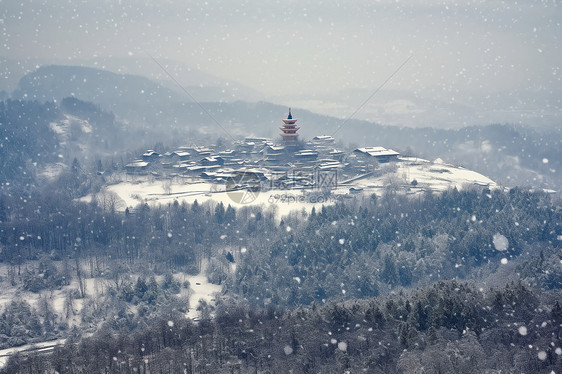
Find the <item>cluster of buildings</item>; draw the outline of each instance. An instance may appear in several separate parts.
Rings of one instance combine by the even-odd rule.
[[[375,164],[396,161],[400,153],[381,147],[358,148],[352,152],[346,152],[336,147],[335,140],[331,135],[316,136],[308,141],[299,140],[297,121],[290,112],[280,128],[280,142],[275,142],[268,138],[250,137],[234,143],[232,149],[221,149],[211,146],[184,146],[172,151],[161,154],[149,149],[137,160],[125,165],[126,173],[140,175],[149,174],[165,176],[181,176],[201,178],[219,183],[224,182],[241,173],[252,173],[260,178],[287,185],[306,187],[314,185],[314,179],[311,177],[315,171],[331,171],[345,178],[370,172]]]

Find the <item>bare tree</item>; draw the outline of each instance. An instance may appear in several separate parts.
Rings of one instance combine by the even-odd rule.
[[[75,263],[77,276],[79,288],[79,290],[81,298],[84,298],[86,294],[86,285],[82,275],[81,267],[80,262],[78,257],[75,258]]]
[[[172,180],[170,179],[164,179],[162,182],[162,187],[164,191],[167,195],[170,195],[172,190]]]

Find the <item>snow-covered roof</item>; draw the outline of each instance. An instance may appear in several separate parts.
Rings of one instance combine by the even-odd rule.
[[[125,165],[125,167],[134,168],[142,168],[148,166],[149,164],[148,162],[139,160],[135,160],[135,161]]]
[[[202,159],[202,161],[209,162],[218,162],[223,159],[221,158],[223,157],[216,155],[212,155],[214,156],[207,156]]]
[[[311,140],[316,141],[335,141],[334,137],[329,135],[319,135],[317,136],[316,136]]]
[[[185,157],[190,156],[190,153],[186,151],[175,151],[171,154],[174,154],[180,157]]]
[[[317,166],[319,167],[316,167],[320,170],[325,170],[340,169],[346,166],[344,164],[337,161],[330,161],[328,162],[324,162]]]
[[[144,157],[159,156],[159,153],[156,152],[152,150],[147,150],[142,156]]]
[[[286,149],[284,148],[286,147],[282,146],[269,145],[269,149],[273,151],[280,151]]]
[[[295,153],[295,156],[307,156],[318,155],[318,152],[313,150],[303,149],[305,150],[301,150]]]
[[[270,141],[270,139],[269,138],[257,137],[246,137],[245,140],[246,143],[251,142],[264,143]]]
[[[383,147],[365,147],[361,148],[358,148],[354,151],[366,154],[373,157],[388,156],[397,156],[400,154],[399,153],[391,149],[387,149]]]
[[[336,149],[334,149],[328,153],[333,154],[342,154],[343,152],[343,151]]]
[[[194,147],[194,151],[198,152],[199,154],[206,153],[211,153],[213,150],[211,148],[205,147]]]
[[[206,166],[194,165],[192,166],[188,166],[187,169],[189,171],[198,171],[205,170],[216,169],[220,168],[220,165],[210,165]]]

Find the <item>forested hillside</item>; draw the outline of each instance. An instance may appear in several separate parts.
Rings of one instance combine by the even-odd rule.
[[[136,149],[144,136],[144,132],[129,132],[116,120],[113,114],[102,110],[96,105],[71,97],[63,98],[60,103],[50,102],[40,103],[36,101],[8,100],[0,102],[0,189],[7,192],[25,188],[28,192],[36,191],[46,180],[50,181],[69,171],[79,172],[85,178],[93,179],[96,171],[113,171],[130,149]],[[58,185],[64,185],[62,180]],[[65,185],[66,189],[73,187]]]
[[[223,203],[150,205],[144,203],[121,212],[118,198],[105,187],[120,174],[128,150],[136,149],[144,138],[97,105],[68,97],[57,104],[10,100],[0,103],[0,178],[0,286],[6,291],[0,299],[0,349],[55,339],[68,339],[53,355],[25,354],[13,356],[4,372],[180,372],[276,372],[279,366],[295,372],[415,372],[423,368],[428,372],[520,371],[549,373],[561,366],[560,317],[562,209],[557,195],[530,188],[494,189],[475,187],[414,195],[399,193],[389,184],[381,197],[364,195],[334,198],[333,204],[281,217],[274,206],[249,206],[236,209]],[[424,152],[450,152],[470,163],[485,161],[482,167],[508,175],[512,169],[537,179],[538,186],[551,183],[560,162],[557,133],[542,134],[505,125],[457,130],[381,131],[380,138],[390,143],[401,134]],[[222,291],[213,302],[189,303],[196,286],[185,279],[201,272]],[[512,159],[515,153],[539,155],[519,158],[515,167],[493,161]],[[241,120],[247,116],[247,104],[233,103]],[[198,309],[199,322],[186,318],[189,310]],[[479,156],[470,156],[474,147],[483,150]],[[95,196],[88,203],[79,199],[88,194]],[[176,137],[179,144],[188,138]],[[254,108],[270,108],[264,103]]]
[[[0,206],[0,243],[3,247],[0,259],[9,262],[36,259],[45,255],[57,259],[69,257],[109,256],[132,263],[166,264],[171,269],[194,265],[196,258],[230,252],[238,265],[234,277],[228,278],[227,269],[218,267],[218,282],[226,281],[227,289],[248,298],[256,307],[270,303],[289,306],[304,305],[336,297],[348,298],[374,296],[400,286],[425,285],[441,279],[472,277],[476,268],[492,272],[511,261],[540,249],[559,248],[562,231],[562,213],[559,206],[553,204],[547,194],[516,189],[506,192],[474,189],[463,191],[452,190],[441,195],[428,194],[421,199],[390,193],[381,198],[358,198],[323,207],[320,212],[314,211],[304,219],[297,216],[287,217],[278,224],[272,211],[253,206],[237,210],[220,203],[214,206],[178,204],[151,208],[146,204],[125,215],[114,211],[111,196],[87,204],[70,201],[67,195],[50,190],[23,198],[3,195]],[[546,283],[552,289],[560,279],[551,279],[557,272],[548,272]]]
[[[28,101],[9,101],[0,101],[0,179],[4,185],[8,182],[24,185],[33,180],[33,166],[37,164],[42,165],[56,160],[56,150],[60,148],[58,141],[49,126],[51,122],[61,118],[61,113],[54,103],[44,104]]]
[[[278,373],[282,372],[317,373],[367,372],[372,373],[438,373],[511,372],[550,373],[562,367],[560,328],[562,324],[562,307],[560,303],[560,292],[540,294],[517,282],[484,291],[468,283],[452,281],[439,283],[421,290],[385,297],[363,299],[345,303],[329,302],[325,305],[293,310],[272,306],[266,309],[255,309],[244,303],[218,305],[215,318],[204,317],[197,325],[174,312],[150,320],[143,328],[130,331],[126,326],[116,329],[106,322],[92,338],[73,337],[49,356],[13,357],[4,373],[65,372],[112,373],[233,373]]]
[[[4,339],[23,343],[49,337],[70,337],[65,347],[48,356],[13,357],[5,371],[27,373],[50,370],[60,372],[176,372],[182,367],[189,373],[274,370],[281,365],[297,372],[360,372],[411,372],[423,366],[430,372],[469,372],[475,368],[546,372],[560,365],[560,289],[562,285],[562,259],[560,255],[561,206],[548,195],[517,188],[507,192],[476,189],[412,198],[389,192],[382,198],[349,199],[304,216],[294,215],[277,222],[273,211],[255,207],[240,209],[222,206],[174,204],[161,207],[141,206],[133,212],[117,213],[112,209],[111,200],[76,203],[53,191],[26,197],[3,196],[0,205],[1,261],[11,267],[8,283],[31,292],[54,289],[74,280],[81,284],[84,266],[96,276],[108,279],[110,286],[102,299],[93,299],[79,291],[69,296],[69,302],[87,304],[76,327],[95,333],[91,338],[80,338],[80,330],[71,328],[60,315],[49,320],[25,303],[5,309],[2,319],[23,321],[20,329],[2,329]],[[197,273],[202,259],[209,259],[208,278],[224,287],[215,307],[204,303],[198,306],[202,320],[195,324],[185,318],[186,301],[179,297],[180,284],[174,283],[174,272]],[[122,275],[142,272],[137,280]],[[167,274],[160,282],[153,278]]]

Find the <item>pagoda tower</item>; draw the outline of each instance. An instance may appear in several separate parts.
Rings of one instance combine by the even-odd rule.
[[[297,132],[299,128],[296,125],[297,119],[293,119],[290,107],[289,112],[287,119],[283,119],[284,125],[280,128],[282,131],[281,136],[285,144],[289,145],[290,144],[297,144],[298,136]]]

